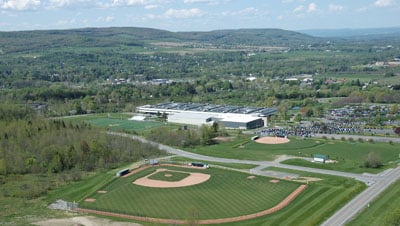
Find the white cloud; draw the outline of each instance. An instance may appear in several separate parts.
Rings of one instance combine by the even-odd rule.
[[[307,12],[311,13],[317,11],[318,9],[317,5],[315,3],[311,3],[308,5]]]
[[[158,5],[147,5],[143,8],[150,10],[151,9],[155,9],[161,7]]]
[[[179,9],[181,10],[173,9],[168,9],[164,14],[165,17],[168,18],[188,18],[200,16],[204,13],[199,9],[197,8],[193,8],[191,9]]]
[[[184,0],[185,5],[186,4],[201,3],[212,3],[216,1],[211,0]]]
[[[330,4],[328,6],[328,10],[331,11],[340,11],[344,10],[344,7],[340,5]]]
[[[46,9],[69,8],[75,8],[92,7],[98,4],[90,0],[50,0],[47,2]]]
[[[112,6],[133,6],[148,5],[153,3],[155,1],[149,0],[112,0]]]
[[[393,5],[393,0],[378,0],[374,2],[374,5],[378,7],[387,7]]]
[[[304,10],[304,6],[302,5],[300,5],[296,7],[293,11],[294,13],[298,13],[303,11]]]
[[[40,0],[7,0],[9,1],[4,1],[0,2],[1,5],[0,6],[1,8],[7,10],[7,9],[12,10],[20,10],[18,11],[26,10],[30,10],[38,8],[40,6],[41,2]]]

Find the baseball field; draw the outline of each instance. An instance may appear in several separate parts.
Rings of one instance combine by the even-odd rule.
[[[87,196],[80,204],[80,208],[137,216],[146,218],[186,220],[191,219],[201,220],[235,218],[248,215],[256,214],[275,207],[303,184],[295,182],[278,180],[260,176],[253,176],[245,173],[214,168],[207,169],[187,168],[168,166],[150,167],[129,176],[116,179]],[[169,184],[175,186],[164,186]],[[195,182],[200,179],[200,183]]]

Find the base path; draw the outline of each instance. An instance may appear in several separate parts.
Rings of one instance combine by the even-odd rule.
[[[278,211],[285,207],[306,189],[307,185],[301,185],[294,191],[278,204],[272,208],[259,212],[242,216],[226,218],[217,219],[197,220],[196,223],[199,224],[217,224],[224,223],[235,222],[252,219],[270,214]],[[187,220],[169,219],[156,218],[130,215],[103,211],[94,210],[90,209],[76,208],[75,210],[79,212],[96,214],[106,216],[116,217],[121,218],[141,221],[154,223],[169,224],[187,224]]]

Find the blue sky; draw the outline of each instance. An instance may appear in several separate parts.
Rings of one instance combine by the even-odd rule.
[[[396,27],[400,27],[400,0],[252,0],[95,0],[0,0],[0,31],[59,29],[90,27],[110,27],[115,26],[146,27],[162,29],[172,31],[207,31],[221,29],[254,28],[278,28],[290,30],[317,29]]]

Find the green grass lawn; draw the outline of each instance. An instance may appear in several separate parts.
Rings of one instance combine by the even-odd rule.
[[[186,219],[194,212],[199,219],[235,216],[256,212],[270,207],[276,204],[297,187],[297,183],[281,181],[275,184],[269,182],[269,178],[258,176],[251,180],[247,179],[248,174],[211,168],[206,170],[193,170],[202,173],[208,172],[212,175],[209,181],[199,185],[180,188],[151,188],[136,186],[131,183],[134,179],[150,174],[156,169],[150,169],[126,178],[119,178],[98,189],[109,191],[104,194],[93,192],[86,197],[96,198],[95,203],[81,202],[81,207],[85,207],[113,211],[120,209],[124,209],[123,213],[147,216],[170,218],[181,218]],[[352,179],[270,167],[271,170],[283,171],[298,174],[305,177],[316,177],[323,180],[316,182],[310,182],[308,188],[288,206],[280,211],[269,215],[246,221],[226,224],[224,225],[262,225],[266,226],[281,225],[316,225],[320,224],[348,201],[365,188],[365,185]],[[172,167],[169,169],[181,171],[183,169]]]
[[[184,149],[191,152],[212,156],[226,158],[257,160],[272,160],[280,155],[288,155],[306,157],[311,157],[315,154],[323,154],[329,156],[331,159],[339,161],[335,164],[319,164],[298,160],[289,160],[284,163],[327,169],[350,172],[360,173],[364,172],[375,173],[379,172],[394,166],[399,162],[400,144],[396,143],[393,144],[374,142],[375,143],[354,141],[331,140],[317,139],[303,139],[291,137],[289,143],[276,145],[260,144],[252,141],[248,138],[239,139],[229,142],[213,145]],[[375,152],[379,156],[384,167],[377,169],[360,168],[369,152]]]
[[[123,131],[121,130],[133,132],[131,131],[139,132],[157,127],[164,125],[162,122],[146,121],[133,121],[124,119],[106,118],[93,118],[95,119],[86,120],[88,123],[115,131]]]
[[[391,216],[396,210],[398,214],[400,210],[400,180],[391,186],[373,202],[370,205],[370,207],[361,212],[357,217],[347,224],[349,226],[359,226],[380,225],[388,225],[387,219]],[[399,217],[396,219],[400,219],[400,215]]]
[[[211,174],[211,178],[207,181],[199,185],[177,188],[154,188],[139,186],[131,183],[136,179],[154,172],[156,168],[154,167],[125,178],[119,178],[111,183],[100,189],[108,192],[102,195],[94,191],[86,197],[95,198],[96,202],[80,202],[81,207],[136,215],[160,218],[187,219],[188,215],[188,210],[195,212],[199,219],[208,219],[232,217],[254,213],[273,207],[281,201],[289,194],[297,188],[300,184],[295,182],[281,181],[275,184],[270,182],[270,178],[258,176],[253,179],[247,179],[249,175],[244,173],[213,168],[205,170],[170,167],[167,169],[188,172],[197,172]]]
[[[225,224],[223,225],[236,226],[244,225],[249,226],[265,226],[286,225],[307,226],[320,224],[352,198],[364,189],[365,185],[352,179],[344,178],[333,176],[304,172],[273,167],[267,169],[272,170],[286,172],[297,174],[302,177],[313,177],[322,179],[321,181],[309,183],[309,187],[297,198],[288,206],[281,211],[266,216],[243,222]]]
[[[110,209],[119,208],[129,208],[129,212],[144,215],[149,212],[158,217],[185,218],[194,213],[202,217],[215,217],[244,214],[258,211],[272,206],[296,188],[299,184],[292,182],[281,181],[277,184],[270,183],[269,178],[258,176],[251,180],[247,179],[248,174],[232,171],[211,168],[206,170],[192,170],[197,172],[213,174],[210,180],[202,184],[190,187],[161,189],[136,186],[131,183],[134,179],[150,174],[153,170],[143,171],[128,178],[116,178],[115,174],[119,169],[99,172],[84,177],[81,181],[65,184],[49,191],[47,195],[36,199],[25,199],[0,196],[0,205],[2,209],[0,213],[0,225],[26,225],[38,219],[71,216],[66,212],[46,209],[47,205],[58,199],[80,202],[83,207],[87,207],[101,204],[98,208]],[[298,174],[305,177],[315,177],[323,179],[317,182],[310,182],[308,188],[288,206],[278,212],[263,217],[241,222],[225,224],[237,226],[242,225],[264,226],[285,225],[296,225],[300,226],[317,225],[322,222],[363,189],[365,185],[352,179],[270,167],[267,169]],[[377,216],[386,208],[391,209],[399,205],[399,181],[396,186],[391,187],[389,196],[376,203],[371,203],[371,208],[380,206],[373,215]],[[81,202],[88,197],[98,198],[96,202],[92,203]],[[182,168],[170,167],[171,170],[182,171]],[[98,190],[107,190],[108,192],[104,194],[97,193]],[[160,225],[158,224],[146,223],[143,225]],[[358,221],[350,225],[358,225]],[[22,186],[23,180],[20,184],[14,186]],[[368,218],[363,222],[369,222]]]

